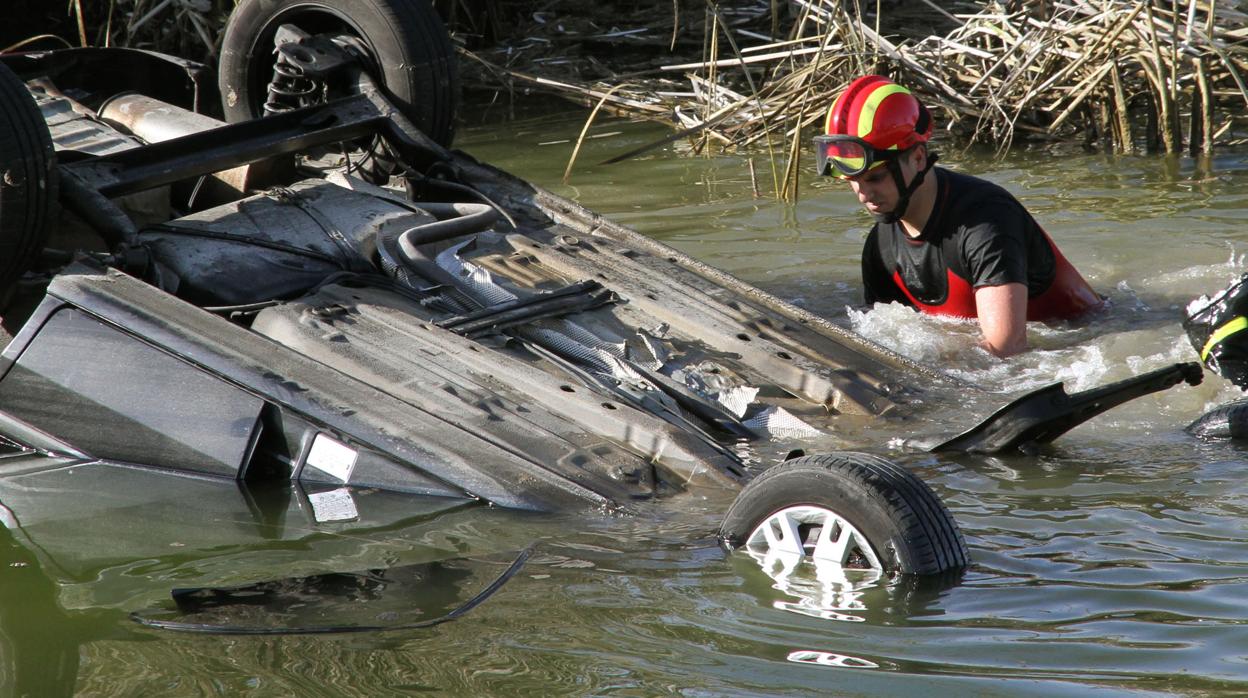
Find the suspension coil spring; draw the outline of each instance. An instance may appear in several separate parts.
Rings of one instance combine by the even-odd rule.
[[[285,112],[315,103],[321,88],[319,81],[306,76],[301,66],[293,62],[287,52],[280,48],[275,51],[277,58],[273,68],[273,74],[267,89],[267,98],[263,106],[265,116]]]

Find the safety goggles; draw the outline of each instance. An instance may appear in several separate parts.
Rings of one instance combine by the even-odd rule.
[[[899,150],[878,150],[860,138],[846,135],[819,135],[814,137],[818,175],[831,175],[834,168],[838,175],[845,177],[860,175],[880,163],[895,159],[903,152]]]

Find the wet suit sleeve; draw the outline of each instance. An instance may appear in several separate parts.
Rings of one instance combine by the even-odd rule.
[[[864,244],[861,262],[865,304],[886,303],[896,301],[910,306],[909,301],[900,291],[884,263],[881,255],[879,237],[879,225],[873,226]]]
[[[960,243],[959,250],[972,287],[996,286],[1011,283],[1028,284],[1028,258],[1025,234],[1027,216],[1020,204],[995,198],[983,202],[969,210],[966,218],[959,226]]]

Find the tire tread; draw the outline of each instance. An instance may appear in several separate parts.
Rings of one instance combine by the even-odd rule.
[[[746,490],[752,492],[767,491],[771,481],[804,473],[833,478],[844,487],[861,491],[894,522],[908,549],[905,555],[898,555],[899,572],[925,575],[938,574],[967,567],[970,558],[964,539],[951,514],[931,488],[911,472],[879,456],[855,452],[836,452],[812,456],[806,456],[782,463],[764,472],[748,485]],[[721,534],[727,544],[735,548],[743,543],[738,529],[747,510],[754,505],[744,490],[727,512]]]
[[[23,81],[6,66],[0,64],[0,153],[0,178],[12,173],[21,185],[15,186],[0,181],[0,291],[6,290],[30,265],[47,240],[56,210],[55,154],[50,135],[40,110]]]

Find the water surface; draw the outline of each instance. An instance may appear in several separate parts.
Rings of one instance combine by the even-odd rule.
[[[896,451],[943,498],[965,533],[974,564],[957,584],[886,583],[854,578],[776,582],[741,556],[725,556],[712,537],[726,502],[700,498],[641,519],[523,516],[479,508],[414,519],[365,536],[257,543],[199,558],[179,557],[176,541],[139,561],[100,558],[84,569],[59,568],[25,544],[21,530],[0,544],[0,630],[6,668],[0,684],[46,695],[76,691],[88,695],[738,695],[1121,695],[1242,693],[1248,690],[1248,573],[1246,448],[1193,440],[1181,428],[1205,410],[1241,393],[1212,374],[1203,385],[1145,397],[1096,419],[1033,456],[939,458]],[[1005,362],[980,352],[972,324],[917,316],[899,307],[858,309],[858,253],[870,222],[844,185],[806,177],[796,207],[774,202],[766,153],[755,153],[753,182],[745,155],[695,155],[681,142],[614,166],[595,163],[670,133],[662,127],[611,120],[595,125],[567,185],[560,180],[585,114],[570,112],[500,123],[489,113],[461,130],[459,147],[961,379],[1006,395],[1059,380],[1075,391],[1195,356],[1179,325],[1183,307],[1197,295],[1216,291],[1245,271],[1248,157],[1234,152],[1211,161],[1023,151],[1001,161],[948,149],[942,162],[1003,184],[1023,200],[1112,307],[1091,325],[1031,328],[1034,351]],[[534,557],[500,592],[462,619],[430,629],[349,635],[254,637],[177,634],[138,626],[127,614],[154,604],[182,578],[221,575],[244,562],[290,571],[304,552],[370,564],[452,554],[497,568],[506,553],[530,545]],[[134,517],[133,535],[163,536]],[[901,433],[874,446],[900,448]]]

